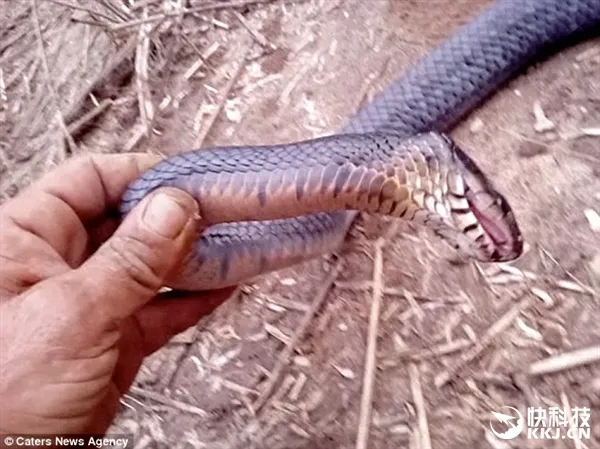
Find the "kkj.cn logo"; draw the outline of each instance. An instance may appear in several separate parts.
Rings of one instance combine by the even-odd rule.
[[[496,437],[504,440],[513,439],[520,435],[524,427],[524,419],[521,413],[513,407],[506,406],[501,408],[502,413],[500,412],[492,412],[494,419],[490,419],[490,426],[491,430]]]
[[[529,439],[569,439],[573,440],[590,439],[591,435],[590,420],[590,409],[586,407],[575,407],[567,410],[556,407],[543,408],[539,407],[527,407],[527,423],[522,414],[515,407],[505,406],[499,410],[491,412],[490,429],[497,438],[505,440],[510,440],[520,436],[526,428],[525,436]]]

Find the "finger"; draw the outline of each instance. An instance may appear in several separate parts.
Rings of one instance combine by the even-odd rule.
[[[91,307],[99,316],[112,321],[126,318],[155,296],[189,251],[197,235],[198,205],[191,196],[181,190],[170,188],[162,188],[152,193],[134,208],[115,232],[93,255],[78,268],[71,271],[68,275],[72,284],[77,286],[79,300],[92,302]]]
[[[38,264],[39,254],[46,253],[53,254],[55,259],[64,261],[73,268],[81,260],[87,246],[88,240],[86,229],[72,209],[65,202],[54,196],[42,191],[38,193],[36,201],[23,198],[15,198],[0,215],[3,237],[9,233],[20,236],[19,238],[7,239],[1,244],[2,253],[14,260],[33,265]]]
[[[119,225],[119,219],[115,217],[109,217],[92,225],[86,231],[82,228],[80,232],[71,233],[71,237],[58,244],[64,251],[58,252],[47,241],[24,230],[15,223],[0,214],[0,267],[0,298],[15,296],[35,284],[51,277],[57,276],[77,267],[94,252],[112,235]],[[57,230],[56,237],[59,238],[61,230]],[[81,222],[76,224],[81,227]]]
[[[42,280],[68,272],[70,268],[68,264],[64,262],[48,244],[37,237],[22,231],[7,220],[0,214],[0,299],[15,296]]]
[[[85,256],[85,260],[100,247],[105,242],[109,239],[118,228],[120,224],[120,218],[110,216],[90,226],[87,228],[88,238],[87,254]]]
[[[89,434],[104,435],[112,424],[119,411],[120,402],[121,396],[127,392],[127,390],[119,390],[116,385],[110,385],[108,390],[106,396],[94,415],[89,421],[89,426],[84,430]]]
[[[148,154],[132,153],[133,154],[90,155],[73,158],[48,174],[2,206],[2,219],[48,243],[54,250],[72,265],[79,261],[87,245],[87,237],[84,224],[105,215],[108,209],[115,208],[128,184],[161,159],[157,156]],[[13,246],[14,251],[18,253],[24,248]]]
[[[128,184],[152,166],[161,160],[161,156],[144,153],[126,153],[124,154],[91,154],[74,158],[48,174],[30,188],[26,193],[34,198],[41,192],[45,192],[58,198],[68,204],[82,221],[92,220],[103,215],[107,208],[116,207]]]
[[[227,288],[208,292],[197,293],[175,298],[158,298],[139,311],[136,316],[142,333],[144,356],[149,355],[163,346],[173,337],[194,325],[203,317],[212,313],[217,307],[230,298],[236,288]]]

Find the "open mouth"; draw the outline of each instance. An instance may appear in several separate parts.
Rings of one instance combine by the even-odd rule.
[[[486,240],[493,247],[492,258],[497,261],[506,261],[513,260],[522,254],[523,246],[523,240],[515,219],[514,215],[507,202],[503,197],[498,194],[493,197],[488,193],[482,193],[478,194],[467,188],[465,192],[465,197],[473,214],[485,236],[478,236],[474,241]],[[468,232],[467,228],[464,232]]]
[[[484,231],[494,243],[495,245],[500,246],[506,245],[509,241],[510,237],[505,228],[492,217],[487,215],[484,211],[480,209],[470,197],[469,192],[467,192],[466,198],[471,210]]]
[[[454,159],[457,167],[456,172],[450,172],[447,178],[450,205],[455,225],[462,234],[470,241],[470,245],[483,260],[498,262],[504,262],[514,260],[522,254],[524,245],[522,236],[512,209],[503,195],[496,190],[491,182],[468,155],[451,141]]]

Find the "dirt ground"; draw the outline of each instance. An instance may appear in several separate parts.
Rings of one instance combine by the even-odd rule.
[[[487,267],[461,261],[451,249],[422,229],[373,217],[360,217],[351,232],[344,252],[257,279],[243,286],[234,299],[147,359],[110,432],[134,433],[137,447],[315,449],[342,448],[600,448],[600,230],[593,214],[600,208],[600,39],[573,46],[514,80],[469,117],[452,134],[500,188],[514,208],[528,245],[527,253],[515,263]],[[355,111],[408,66],[485,5],[484,1],[349,0],[265,1],[241,7],[246,1],[103,1],[39,2],[13,1],[0,12],[0,191],[5,199],[73,153],[86,152],[157,151],[167,155],[201,146],[287,142],[335,133]],[[591,407],[591,440],[499,440],[490,432],[490,414],[504,406],[513,406],[524,414],[527,406]],[[219,3],[222,7],[181,15],[180,7],[196,8]],[[37,29],[43,34],[44,52],[40,51]]]

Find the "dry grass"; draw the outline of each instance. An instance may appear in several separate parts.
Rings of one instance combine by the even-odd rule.
[[[520,262],[484,268],[474,264],[448,263],[444,248],[430,241],[430,235],[394,226],[370,239],[368,230],[334,263],[319,261],[260,280],[239,290],[229,304],[147,361],[136,384],[123,399],[124,408],[114,427],[136,433],[140,448],[154,440],[173,445],[187,441],[198,447],[395,447],[450,448],[455,441],[478,443],[483,435],[492,447],[504,447],[485,430],[491,409],[503,405],[561,404],[569,409],[587,403],[600,408],[598,339],[600,257],[582,260],[534,242]],[[360,47],[339,29],[361,32],[375,47],[394,40],[388,21],[397,14],[380,8],[348,24],[353,12],[344,2],[313,1],[290,4],[266,0],[187,2],[140,1],[135,3],[110,0],[81,2],[31,0],[9,12],[0,31],[0,191],[5,199],[75,151],[158,151],[167,154],[186,148],[238,140],[297,140],[290,123],[284,111],[298,111],[300,131],[310,135],[333,131],[338,122],[328,120],[365,101],[383,85],[396,55],[388,49],[368,65],[368,73],[358,72]],[[486,142],[494,132],[511,146],[533,145],[555,153],[566,147],[575,154],[579,139],[597,139],[600,113],[586,102],[590,117],[565,125],[573,117],[556,113],[569,108],[546,101],[528,84],[533,99],[520,128],[509,120],[512,113],[499,114],[493,131],[484,113],[466,133],[471,142]],[[545,239],[551,248],[569,248],[592,239],[584,221],[567,231],[559,227],[556,242]],[[574,186],[574,196],[587,198],[585,187],[567,183],[552,185],[540,176],[531,181],[546,189]],[[580,67],[596,68],[597,48],[572,57]],[[524,219],[530,230],[541,226],[532,199]],[[397,30],[405,52],[414,54],[416,37]],[[416,4],[415,23],[428,23],[430,17]],[[338,109],[326,100],[333,95],[348,100]],[[501,105],[508,108],[516,101],[512,97]],[[356,228],[370,226],[367,217]],[[458,3],[453,11],[467,14]],[[296,25],[284,33],[284,23]],[[358,80],[351,88],[342,83]],[[286,50],[284,62],[276,60]],[[579,440],[572,447],[585,448]]]

